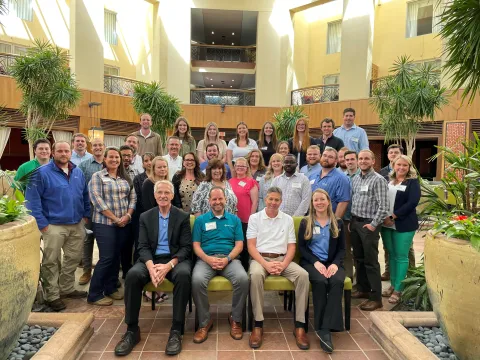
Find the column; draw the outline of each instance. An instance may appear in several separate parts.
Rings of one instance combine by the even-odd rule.
[[[342,26],[341,54],[340,75],[340,92],[339,96],[340,100],[348,100],[364,98],[368,98],[371,78],[373,49],[374,23],[374,0],[344,0],[344,6]]]
[[[96,91],[103,92],[104,56],[103,44],[104,40],[104,0],[71,0],[70,5],[70,56],[71,54],[70,66],[72,71],[75,75],[80,88]]]

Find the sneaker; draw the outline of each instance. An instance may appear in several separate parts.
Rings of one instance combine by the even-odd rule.
[[[74,290],[74,291],[68,294],[63,294],[59,297],[62,299],[68,298],[73,299],[78,299],[87,297],[87,292],[85,291]]]
[[[113,304],[113,300],[111,298],[107,297],[104,297],[94,302],[90,301],[87,300],[87,303],[92,305],[103,306],[109,306]]]
[[[65,303],[59,298],[50,302],[47,302],[47,306],[48,304],[54,311],[58,312],[65,309],[66,307]]]
[[[79,285],[84,285],[90,282],[92,275],[92,271],[90,270],[86,270],[79,279]]]
[[[107,295],[106,296],[114,300],[121,300],[125,297],[118,291],[115,291],[114,293]]]

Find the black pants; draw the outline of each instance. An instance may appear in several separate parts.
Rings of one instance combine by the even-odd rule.
[[[244,238],[243,249],[240,255],[240,258],[242,265],[247,273],[248,275],[250,256],[248,252],[247,241],[246,234],[248,227],[248,223],[243,223],[242,221],[242,228],[244,236]]]
[[[378,259],[378,254],[379,232],[381,224],[373,232],[362,226],[371,222],[368,221],[359,221],[353,217],[350,224],[351,234],[351,241],[353,248],[353,255],[355,260],[357,275],[357,291],[366,292],[370,293],[370,300],[377,301],[381,301],[381,293],[382,291],[380,265]]]
[[[125,323],[129,326],[138,326],[138,321],[142,298],[142,291],[145,285],[151,280],[148,269],[145,264],[141,262],[137,262],[128,273],[125,282]],[[174,284],[173,295],[173,317],[172,324],[179,326],[183,325],[185,321],[185,313],[187,304],[191,296],[191,260],[185,260],[175,266],[165,277]],[[161,263],[166,265],[172,258],[164,256],[154,258],[154,264]]]
[[[132,217],[131,225],[132,227],[132,233],[134,245],[133,260],[134,265],[137,261],[139,257],[138,250],[139,226],[139,218],[140,214],[136,211],[135,211]]]
[[[342,309],[342,298],[345,276],[345,270],[340,266],[337,271],[332,277],[327,278],[318,271],[312,264],[306,263],[302,263],[302,267],[309,273],[309,279],[312,286],[312,294],[314,309],[314,328],[316,332],[321,329],[333,331],[344,331]],[[328,264],[323,264],[328,268]]]
[[[128,272],[132,267],[133,248],[134,244],[134,236],[132,222],[124,227],[125,231],[127,235],[125,241],[121,250],[121,260],[122,274],[122,278],[125,279]]]

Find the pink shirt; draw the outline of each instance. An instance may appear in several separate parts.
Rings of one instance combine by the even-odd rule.
[[[233,179],[228,180],[238,200],[237,207],[237,215],[240,219],[242,223],[248,223],[249,218],[251,214],[252,202],[250,195],[250,191],[253,187],[258,186],[257,181],[252,178],[244,178],[240,179],[236,178],[231,178]]]

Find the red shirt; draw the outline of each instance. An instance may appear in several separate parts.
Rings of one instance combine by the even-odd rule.
[[[257,181],[250,177],[242,178],[241,179],[235,178],[230,179],[229,182],[238,200],[237,207],[237,215],[240,219],[242,223],[248,223],[249,218],[251,214],[252,202],[250,192],[253,187],[258,187]]]

